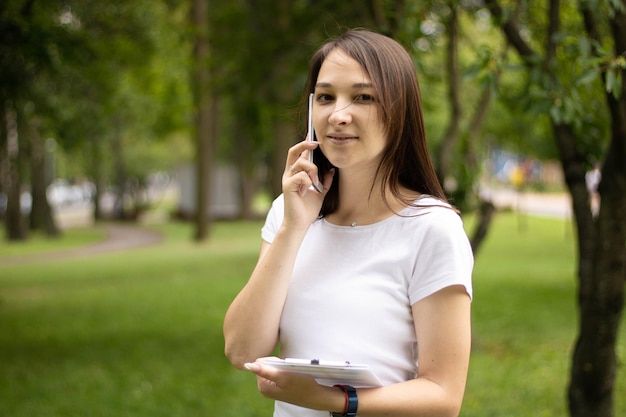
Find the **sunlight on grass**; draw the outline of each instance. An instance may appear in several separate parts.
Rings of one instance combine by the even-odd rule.
[[[202,243],[194,242],[192,224],[175,223],[154,226],[166,236],[162,244],[125,253],[115,253],[70,260],[0,268],[0,415],[15,417],[45,416],[57,417],[169,416],[250,417],[271,416],[272,403],[258,394],[251,374],[233,369],[223,355],[222,319],[229,303],[247,279],[255,263],[260,243],[260,222],[229,222],[216,224],[211,230],[212,240]],[[519,228],[519,218],[512,214],[500,214],[477,259],[474,277],[475,295],[473,305],[473,354],[462,417],[566,416],[565,395],[571,350],[576,332],[575,279],[575,251],[571,226],[558,220],[526,218],[524,228]],[[615,415],[626,415],[626,403],[619,393],[626,392],[625,348],[626,338],[622,330],[619,348],[620,361]],[[20,249],[31,252],[44,251],[50,248],[33,241]],[[81,238],[65,237],[74,243],[88,235],[87,242],[96,235],[75,231]]]

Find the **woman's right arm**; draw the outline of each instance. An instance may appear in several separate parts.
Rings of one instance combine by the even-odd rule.
[[[257,358],[269,356],[277,344],[279,323],[288,288],[295,259],[303,236],[281,228],[275,238],[273,244],[263,241],[258,262],[247,284],[236,297],[227,311],[224,321],[225,353],[232,364],[238,368],[243,369],[245,362],[254,362]]]
[[[280,320],[298,250],[310,225],[315,219],[325,195],[332,181],[332,173],[324,180],[325,193],[310,191],[311,177],[317,178],[317,168],[307,160],[305,151],[314,149],[318,144],[304,141],[296,145],[289,150],[285,172],[283,176],[284,212],[283,220],[271,244],[263,241],[257,264],[248,282],[236,297],[227,311],[224,321],[225,354],[234,366],[241,369],[246,362],[254,362],[258,357],[270,356],[278,341]]]

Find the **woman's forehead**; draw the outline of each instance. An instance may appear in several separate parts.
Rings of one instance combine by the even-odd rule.
[[[351,57],[345,52],[339,48],[335,48],[325,59],[322,64],[318,75],[316,84],[334,84],[340,81],[363,84],[371,84],[371,79],[361,64]]]

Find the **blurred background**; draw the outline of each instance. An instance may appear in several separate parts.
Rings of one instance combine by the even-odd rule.
[[[367,28],[396,38],[412,55],[420,82],[429,147],[440,180],[451,202],[462,210],[476,258],[475,349],[464,415],[610,416],[626,410],[619,388],[624,386],[624,334],[623,327],[626,182],[626,82],[626,4],[625,0],[558,2],[491,0],[227,0],[3,0],[0,4],[0,216],[3,241],[0,247],[0,416],[267,415],[270,406],[256,394],[253,380],[231,369],[222,355],[221,322],[226,307],[254,267],[261,222],[271,202],[279,193],[287,148],[305,137],[304,86],[309,57],[323,41],[353,27]],[[141,235],[155,248],[87,260],[87,252],[59,253],[113,239],[119,250]]]
[[[200,240],[209,235],[211,219],[253,218],[263,214],[269,201],[278,194],[286,149],[305,134],[301,106],[308,59],[320,42],[350,27],[367,27],[400,40],[414,57],[421,84],[429,142],[440,177],[451,199],[465,211],[477,208],[481,192],[492,187],[527,188],[542,191],[563,191],[563,180],[548,115],[570,119],[586,128],[583,143],[588,171],[601,159],[602,144],[607,140],[607,116],[602,102],[604,97],[598,76],[570,93],[539,84],[532,72],[525,70],[495,24],[487,7],[478,1],[419,3],[401,1],[330,2],[284,1],[70,1],[56,2],[6,0],[0,8],[2,44],[0,69],[2,108],[0,214],[8,225],[4,233],[9,240],[27,239],[28,230],[40,230],[52,236],[69,224],[92,222],[100,219],[139,220],[159,206],[158,217],[196,220]],[[524,20],[526,36],[542,37],[547,28]],[[569,67],[558,68],[566,78],[582,76]],[[567,51],[578,46],[574,38],[565,40]],[[594,69],[580,64],[579,73]],[[575,25],[574,16],[563,23]]]

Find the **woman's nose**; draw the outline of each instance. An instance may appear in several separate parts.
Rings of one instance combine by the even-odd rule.
[[[342,125],[349,124],[352,119],[350,108],[352,103],[352,101],[347,102],[338,100],[332,112],[329,117],[329,123],[333,125]]]

